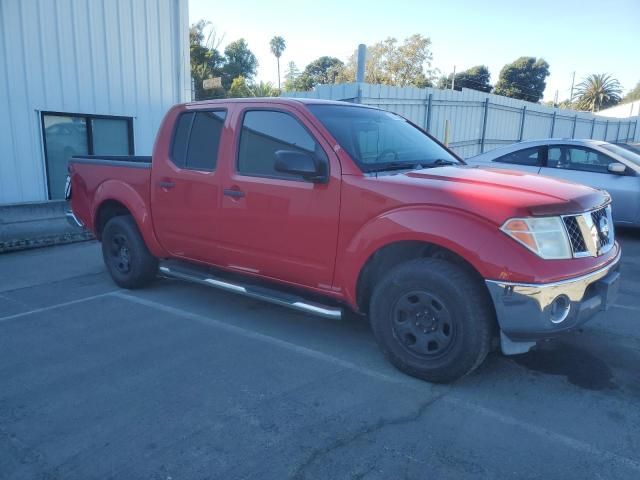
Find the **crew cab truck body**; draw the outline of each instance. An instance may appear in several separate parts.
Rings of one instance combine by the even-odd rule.
[[[346,103],[287,99],[253,99],[200,102],[173,106],[159,129],[152,158],[82,157],[70,161],[71,220],[85,226],[100,238],[106,266],[118,285],[135,289],[152,280],[160,269],[163,274],[237,292],[328,317],[339,316],[343,307],[367,314],[382,352],[403,372],[435,382],[451,381],[475,369],[499,339],[504,354],[524,353],[539,340],[576,328],[613,301],[618,286],[620,249],[614,238],[608,194],[588,187],[520,172],[473,168],[413,124],[390,112]]]

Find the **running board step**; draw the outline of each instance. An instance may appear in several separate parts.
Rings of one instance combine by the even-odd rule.
[[[159,270],[164,275],[170,277],[197,283],[253,298],[326,318],[340,319],[342,315],[342,309],[337,307],[325,305],[307,300],[302,297],[279,291],[271,288],[255,285],[245,284],[217,277],[206,271],[187,267],[160,264]]]

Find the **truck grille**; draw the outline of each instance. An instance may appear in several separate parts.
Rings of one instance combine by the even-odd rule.
[[[574,257],[597,256],[604,254],[614,245],[614,232],[613,223],[611,215],[611,206],[577,215],[571,215],[563,217],[564,224],[567,231]]]

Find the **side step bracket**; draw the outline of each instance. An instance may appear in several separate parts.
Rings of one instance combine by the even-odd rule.
[[[282,292],[276,289],[255,285],[241,283],[217,277],[206,271],[181,265],[179,266],[161,264],[160,271],[165,276],[193,282],[227,291],[244,295],[253,298],[326,318],[340,319],[342,315],[342,308],[331,306],[309,301],[300,296]]]

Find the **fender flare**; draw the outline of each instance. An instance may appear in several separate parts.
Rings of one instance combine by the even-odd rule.
[[[448,207],[419,205],[421,206],[404,206],[381,214],[370,220],[357,231],[339,253],[337,264],[340,268],[336,272],[335,286],[342,288],[345,300],[352,306],[357,306],[357,287],[361,271],[374,253],[385,247],[398,242],[408,241],[429,243],[451,251],[463,259],[485,279],[492,278],[510,279],[513,272],[531,272],[532,265],[525,249],[521,248],[505,235],[501,234],[497,225],[483,218],[466,211]]]
[[[156,237],[148,204],[138,191],[128,184],[118,180],[106,180],[96,189],[92,209],[92,220],[95,231],[97,228],[97,217],[100,207],[107,201],[114,201],[120,203],[126,207],[133,217],[147,247],[153,255],[160,258],[168,256],[167,252],[160,244]]]

